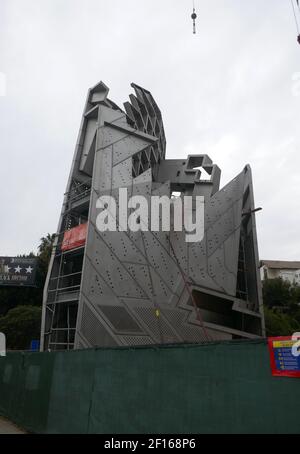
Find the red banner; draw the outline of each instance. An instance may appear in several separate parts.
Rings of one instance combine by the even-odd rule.
[[[87,232],[87,223],[83,224],[81,224],[65,232],[61,248],[62,251],[72,250],[72,249],[80,247],[84,245],[86,240]]]
[[[288,337],[274,337],[268,338],[268,343],[270,356],[272,375],[275,376],[296,377],[300,378],[300,356],[294,356],[292,348],[296,343],[299,344],[299,340],[292,340],[292,336]]]

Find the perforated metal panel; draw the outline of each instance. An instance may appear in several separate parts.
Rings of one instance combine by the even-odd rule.
[[[220,170],[207,155],[191,155],[182,160],[165,160],[166,142],[161,113],[150,92],[134,84],[135,95],[130,95],[130,102],[125,102],[125,112],[108,99],[108,88],[101,82],[89,91],[61,216],[58,239],[50,265],[45,291],[42,337],[43,348],[55,348],[52,329],[56,306],[63,297],[77,301],[78,309],[75,342],[75,348],[115,345],[140,345],[150,343],[201,342],[210,338],[222,338],[255,337],[262,335],[264,330],[258,262],[251,169],[247,167],[223,188],[219,188]],[[171,221],[171,232],[97,231],[97,199],[102,195],[113,195],[119,209],[118,188],[126,188],[128,196],[144,195],[149,203],[151,195],[171,197],[172,191],[179,191],[182,195],[203,196],[205,204],[204,237],[201,242],[187,243],[185,231],[175,232]],[[62,294],[57,283],[71,257],[61,253],[60,243],[64,230],[83,222],[89,223],[86,245],[77,252],[83,256],[79,285]],[[242,316],[243,309],[254,321],[252,329],[245,329]],[[210,308],[202,297],[209,293]],[[209,174],[207,179],[202,179],[201,168]],[[115,215],[116,226],[120,226],[118,211]],[[66,318],[66,329],[70,329]]]
[[[128,333],[139,334],[144,332],[134,319],[133,317],[124,306],[109,306],[97,305],[100,310],[111,324],[113,328],[116,332],[123,333]]]
[[[95,346],[110,346],[117,345],[117,343],[114,339],[109,333],[107,328],[99,321],[99,315],[94,312],[83,302],[83,310],[82,314],[81,327],[80,329],[81,333],[89,344]]]

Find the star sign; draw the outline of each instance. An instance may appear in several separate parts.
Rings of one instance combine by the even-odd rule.
[[[21,269],[19,265],[17,265],[19,266],[15,268],[15,272],[17,273],[20,273],[21,271]]]
[[[33,269],[30,265],[27,269],[26,267],[26,273],[27,273],[31,274],[33,270]]]

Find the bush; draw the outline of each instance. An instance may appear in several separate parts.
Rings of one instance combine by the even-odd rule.
[[[300,330],[300,288],[297,284],[292,284],[280,278],[268,279],[263,282],[263,294],[266,330],[268,336],[289,336],[293,333]]]
[[[31,340],[36,340],[40,338],[41,315],[42,311],[40,307],[25,305],[27,306],[18,306],[10,310],[4,317],[0,317],[0,332],[2,332],[6,335],[7,349],[16,349],[21,350],[29,348]]]
[[[265,313],[266,334],[271,337],[276,336],[289,336],[295,332],[298,331],[299,327],[296,322],[294,318],[286,314],[279,313],[265,307],[264,313]]]

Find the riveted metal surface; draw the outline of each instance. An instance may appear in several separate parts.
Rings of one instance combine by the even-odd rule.
[[[80,284],[61,293],[59,288],[49,293],[50,283],[57,282],[65,267],[78,268],[76,260],[60,251],[59,241],[56,246],[50,265],[45,290],[42,335],[42,348],[64,348],[52,341],[56,308],[62,297],[66,303],[77,304],[77,318],[74,344],[68,337],[63,343],[67,349],[106,345],[134,345],[134,336],[138,346],[147,340],[151,343],[202,342],[206,338],[205,325],[211,336],[219,339],[223,331],[225,340],[232,336],[245,338],[263,335],[264,329],[260,281],[258,273],[258,260],[251,170],[248,166],[223,188],[219,188],[220,170],[206,154],[189,155],[184,159],[165,159],[166,143],[161,113],[150,92],[132,83],[136,95],[130,95],[130,102],[124,104],[125,112],[107,98],[108,89],[102,82],[89,91],[59,225],[59,234],[79,223],[88,222],[88,232],[85,246],[77,253],[82,255],[82,262]],[[116,227],[120,227],[119,208],[119,188],[127,190],[127,198],[142,194],[150,207],[151,196],[167,196],[173,209],[175,199],[170,196],[178,191],[182,201],[185,195],[204,196],[204,236],[201,241],[190,243],[186,240],[187,230],[175,231],[172,220],[170,232],[151,231],[152,211],[148,209],[149,231],[97,231],[98,201],[102,195],[112,195],[116,202],[116,212],[110,213]],[[247,324],[253,328],[245,330],[242,315],[243,308],[254,312],[260,319],[260,323]],[[66,331],[69,327],[68,309],[65,316]],[[70,200],[75,191],[76,205]],[[159,319],[158,313],[165,314]],[[159,223],[163,219],[160,212]]]

